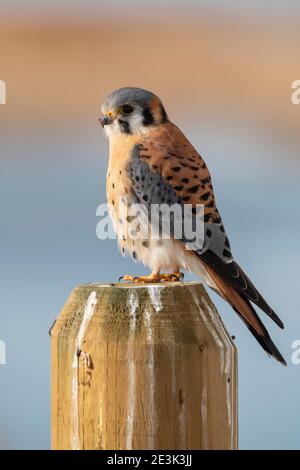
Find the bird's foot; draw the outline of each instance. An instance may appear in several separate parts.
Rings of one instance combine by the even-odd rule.
[[[174,273],[170,273],[162,274],[160,275],[161,279],[161,282],[178,282],[182,281],[184,277],[184,273],[180,272],[176,272]]]
[[[149,275],[143,276],[139,276],[125,275],[120,277],[119,280],[120,281],[122,280],[135,283],[149,283],[170,282],[179,282],[183,279],[184,275],[184,274],[180,272],[175,272],[177,273],[164,274],[156,273],[152,273]]]

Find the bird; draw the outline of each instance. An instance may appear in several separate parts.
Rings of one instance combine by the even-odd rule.
[[[235,311],[267,354],[286,366],[285,360],[275,345],[255,309],[254,304],[273,320],[280,328],[284,328],[283,323],[266,301],[233,257],[230,243],[217,207],[210,173],[203,159],[184,134],[169,118],[161,99],[151,91],[135,87],[123,87],[113,91],[104,101],[101,107],[102,115],[99,120],[109,141],[109,155],[106,187],[108,206],[122,255],[130,254],[134,260],[140,261],[152,271],[149,275],[136,277],[129,275],[122,276],[124,281],[142,283],[177,281],[182,279],[184,270],[196,274],[209,287],[219,294]],[[171,233],[169,238],[153,238],[148,230],[141,237],[137,236],[145,224],[145,215],[154,204],[178,204],[181,208],[192,207],[192,220],[199,204],[203,209],[202,217],[203,225],[203,242],[201,248],[188,248],[186,237],[176,238]],[[130,216],[130,206],[136,204],[143,209],[138,213]]]

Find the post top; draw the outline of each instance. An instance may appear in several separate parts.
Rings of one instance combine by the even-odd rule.
[[[176,281],[172,282],[168,281],[169,282],[147,283],[135,283],[127,282],[105,283],[98,283],[94,282],[80,285],[74,288],[76,289],[87,288],[95,289],[100,288],[113,288],[124,289],[131,288],[129,289],[136,288],[148,288],[153,286],[162,288],[173,287],[201,286],[204,285],[198,281]]]

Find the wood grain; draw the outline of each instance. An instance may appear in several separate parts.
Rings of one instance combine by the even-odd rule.
[[[52,348],[52,449],[237,449],[237,357],[236,350],[216,310],[202,285],[198,283],[168,283],[151,285],[85,285],[74,289],[51,332]]]

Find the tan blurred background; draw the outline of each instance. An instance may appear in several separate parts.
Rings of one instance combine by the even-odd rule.
[[[5,117],[21,127],[25,125],[47,124],[54,121],[64,126],[91,118],[107,93],[118,86],[135,85],[154,90],[165,100],[172,115],[179,110],[185,119],[192,115],[205,117],[206,113],[230,114],[248,120],[255,126],[265,125],[272,131],[280,133],[280,137],[297,138],[299,131],[299,110],[291,104],[291,82],[299,76],[299,55],[300,31],[298,17],[265,19],[249,17],[238,12],[230,13],[206,10],[197,16],[182,14],[176,9],[171,14],[164,10],[158,18],[151,16],[147,22],[147,9],[142,19],[135,14],[131,17],[129,11],[122,19],[110,12],[102,17],[100,8],[97,18],[80,21],[78,15],[70,21],[66,15],[59,19],[42,20],[19,16],[0,19],[0,42],[1,74],[8,84],[8,104]]]

